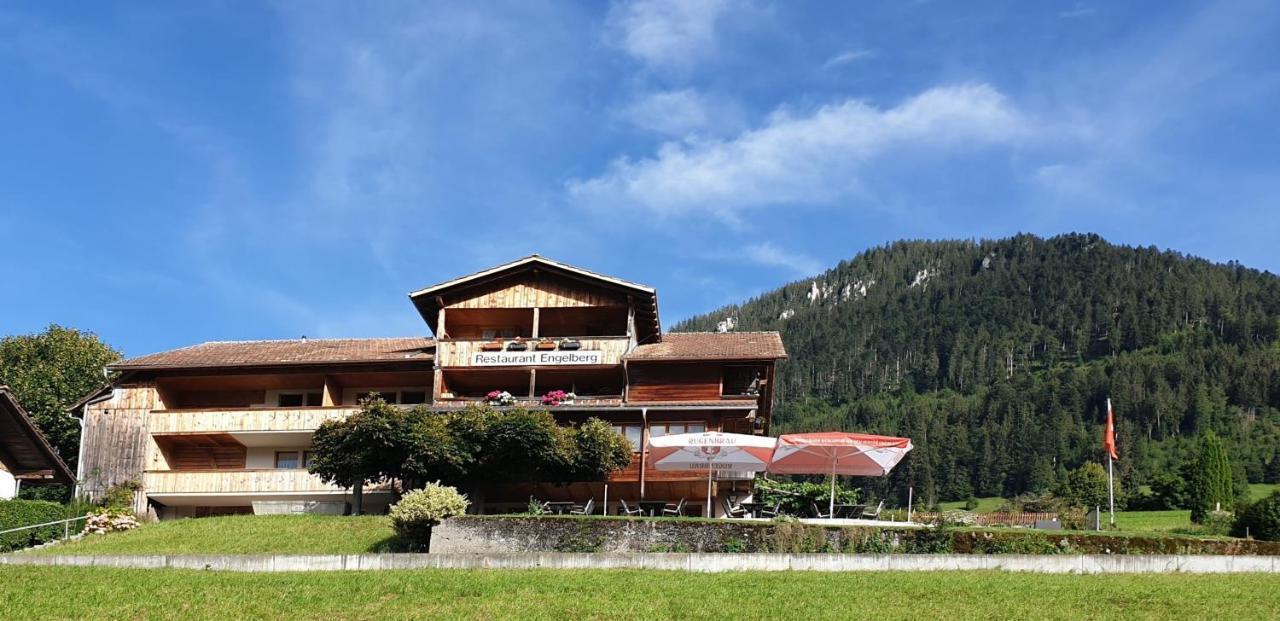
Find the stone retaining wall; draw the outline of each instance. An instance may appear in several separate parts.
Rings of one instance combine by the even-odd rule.
[[[1014,529],[995,530],[830,526],[812,524],[753,521],[501,516],[465,516],[451,519],[434,528],[430,550],[434,553],[532,553],[544,552],[693,553],[772,553],[941,554],[948,553],[985,554],[1280,555],[1280,543],[1237,539],[1209,539]]]

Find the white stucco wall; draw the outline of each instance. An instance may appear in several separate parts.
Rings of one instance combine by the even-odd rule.
[[[0,500],[11,499],[16,495],[17,487],[15,478],[8,472],[0,468]]]

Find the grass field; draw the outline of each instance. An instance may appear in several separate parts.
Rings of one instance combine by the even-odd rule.
[[[1249,491],[1250,501],[1256,501],[1268,496],[1280,489],[1280,484],[1250,484]]]
[[[1127,575],[1105,576],[1047,575],[988,572],[856,573],[808,573],[804,572],[699,574],[649,571],[451,571],[445,570],[280,574],[58,567],[0,567],[0,615],[7,619],[155,618],[164,619],[402,619],[415,618],[482,619],[814,619],[1020,618],[1037,619],[1128,618],[1176,619],[1272,617],[1280,605],[1280,575]]]
[[[1117,511],[1117,530],[1136,533],[1149,532],[1161,533],[1183,528],[1192,528],[1189,510],[1167,510],[1165,511]],[[1280,484],[1262,484],[1256,483],[1249,486],[1249,496],[1251,501],[1257,501],[1280,489]],[[997,510],[1006,500],[999,497],[977,498],[977,512],[989,512]],[[956,510],[963,509],[965,501],[952,501],[939,504],[943,510]]]
[[[279,515],[275,516],[231,516],[181,520],[145,524],[133,531],[103,535],[91,535],[79,540],[28,552],[32,554],[217,554],[289,553],[300,554],[350,554],[385,551],[394,534],[386,516],[311,516]]]
[[[1180,528],[1191,528],[1190,510],[1167,510],[1165,511],[1118,511],[1116,514],[1117,530],[1132,532],[1144,532],[1148,531],[1165,532]]]

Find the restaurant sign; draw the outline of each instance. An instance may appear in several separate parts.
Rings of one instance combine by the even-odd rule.
[[[471,362],[472,366],[522,366],[545,365],[599,365],[604,364],[603,351],[498,351],[496,352],[473,352]]]

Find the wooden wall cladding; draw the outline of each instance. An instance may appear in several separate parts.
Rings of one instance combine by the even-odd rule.
[[[83,446],[80,469],[82,492],[95,501],[107,487],[129,481],[140,481],[147,459],[150,442],[148,428],[148,416],[151,409],[163,407],[153,386],[139,385],[116,388],[110,398],[86,407],[84,414],[84,428],[81,440]]]
[[[447,301],[446,308],[502,308],[626,306],[625,298],[615,293],[574,280],[541,273],[522,273],[453,295]]]
[[[628,368],[630,382],[628,396],[629,401],[636,402],[687,401],[694,400],[720,400],[721,366],[718,364],[696,363],[673,363],[671,364],[631,364]]]

